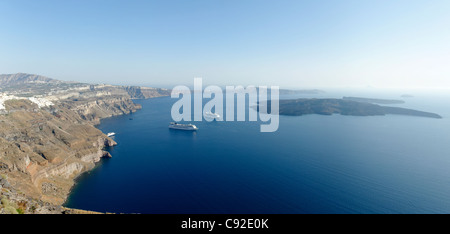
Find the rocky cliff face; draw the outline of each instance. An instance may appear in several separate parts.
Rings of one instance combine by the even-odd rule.
[[[162,96],[169,96],[170,94],[170,90],[157,88],[140,87],[136,86],[123,86],[123,87],[131,97],[131,98],[138,99],[144,99]]]
[[[81,99],[71,100],[64,102],[63,106],[67,107],[74,111],[84,120],[86,120],[94,124],[98,124],[101,119],[111,117],[117,115],[128,114],[136,111],[142,108],[139,104],[135,104],[129,97],[125,96],[104,96],[102,97],[86,99]]]
[[[73,184],[73,179],[81,173],[92,168],[102,157],[110,155],[102,149],[108,146],[114,146],[115,142],[93,126],[91,122],[83,119],[78,112],[62,106],[51,108],[45,110],[37,109],[31,102],[21,100],[6,104],[10,113],[0,117],[0,162],[1,168],[0,173],[7,176],[10,183],[14,184],[14,188],[33,198],[58,205],[63,203]]]
[[[74,89],[60,90],[56,93],[50,89],[47,93],[41,93],[40,97],[52,100],[53,106],[40,106],[27,99],[11,99],[4,102],[4,112],[0,116],[0,200],[0,213],[60,213],[65,210],[61,207],[68,195],[76,177],[92,168],[104,157],[112,157],[104,148],[118,144],[95,127],[101,119],[116,115],[127,114],[142,108],[131,101],[132,97],[126,88],[117,86],[98,85],[85,88],[78,86]],[[157,92],[148,92],[144,97],[162,96]],[[8,77],[8,82],[14,84],[13,79]]]

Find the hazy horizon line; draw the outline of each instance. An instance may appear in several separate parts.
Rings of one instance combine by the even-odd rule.
[[[278,86],[282,89],[287,90],[317,90],[321,91],[328,90],[371,90],[375,91],[380,90],[425,90],[423,91],[432,90],[450,90],[450,87],[442,86],[428,86],[424,87],[414,86],[393,87],[395,86],[386,87],[370,85],[345,85],[339,86],[333,85],[327,86],[319,85],[315,86],[311,85],[300,85],[294,84],[290,85],[252,84],[223,84],[225,83],[219,84],[207,83],[202,86],[206,87],[210,85],[215,85],[220,87],[233,86],[241,86],[246,87],[251,85],[256,86]],[[73,82],[89,84],[95,85],[104,84],[122,86],[137,86],[159,88],[171,89],[179,85],[183,85],[192,88],[193,86],[193,81],[195,77],[192,77],[192,81],[190,84],[182,83],[172,83],[150,82],[111,82],[107,83],[103,82],[86,82],[63,78],[55,77],[34,73],[20,72],[14,73],[0,73],[0,75],[15,75],[19,74],[32,75],[40,76],[56,80],[68,82]]]

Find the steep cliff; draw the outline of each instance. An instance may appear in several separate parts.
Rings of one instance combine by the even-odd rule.
[[[138,110],[142,107],[132,102],[132,98],[127,89],[121,86],[99,85],[92,85],[60,86],[43,91],[41,84],[38,97],[44,100],[51,101],[51,105],[39,105],[33,99],[21,98],[12,95],[20,96],[21,92],[20,88],[10,88],[23,81],[29,94],[37,91],[32,89],[34,81],[40,84],[47,82],[50,87],[58,81],[39,78],[35,79],[31,76],[17,75],[13,77],[9,76],[0,76],[0,83],[12,85],[4,88],[8,93],[0,93],[0,97],[9,95],[2,104],[5,108],[0,115],[0,196],[0,213],[57,213],[68,212],[61,207],[74,183],[74,179],[82,173],[91,170],[102,157],[112,157],[104,148],[118,144],[95,127],[101,119],[117,115],[126,114]],[[144,97],[161,96],[165,93],[149,92]]]
[[[170,90],[158,88],[153,88],[134,86],[123,86],[123,90],[124,88],[132,98],[137,99],[144,99],[162,96],[169,96],[170,94]]]

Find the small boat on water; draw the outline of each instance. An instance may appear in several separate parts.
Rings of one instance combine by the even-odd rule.
[[[205,114],[205,118],[212,119],[220,119],[221,117],[220,115],[216,113],[206,112]]]
[[[191,131],[195,131],[199,129],[194,125],[192,124],[179,124],[175,122],[171,122],[169,126],[170,129],[182,130]]]
[[[109,137],[111,137],[116,135],[116,133],[112,132],[111,132],[106,135]]]

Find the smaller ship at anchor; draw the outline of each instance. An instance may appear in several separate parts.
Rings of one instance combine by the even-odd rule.
[[[194,125],[192,124],[180,124],[175,122],[171,122],[169,126],[170,129],[182,130],[191,131],[195,131],[199,129]]]

